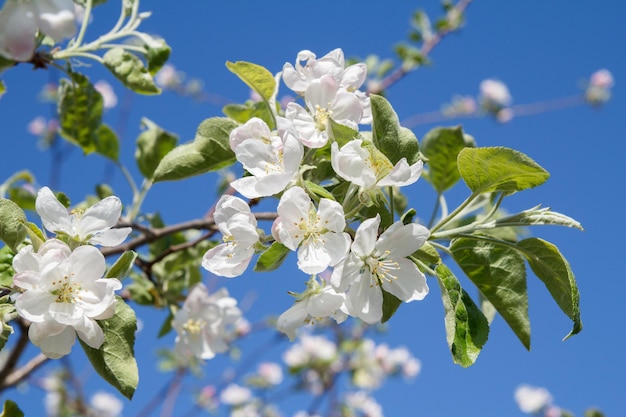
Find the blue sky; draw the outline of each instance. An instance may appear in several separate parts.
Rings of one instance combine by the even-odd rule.
[[[609,417],[623,414],[623,390],[626,385],[622,304],[626,288],[622,266],[625,229],[623,219],[626,145],[622,137],[626,127],[626,57],[624,53],[626,4],[617,0],[598,2],[532,2],[475,1],[468,9],[466,27],[444,40],[432,53],[433,65],[419,69],[388,90],[388,97],[401,119],[438,109],[455,94],[476,95],[481,80],[495,77],[507,83],[516,105],[577,94],[583,81],[597,69],[607,68],[617,79],[612,100],[601,109],[583,106],[520,118],[503,125],[487,118],[444,121],[440,125],[462,124],[481,146],[508,146],[524,152],[552,173],[547,184],[508,199],[509,211],[529,208],[539,203],[574,217],[584,225],[586,232],[550,227],[531,229],[531,233],[557,244],[572,266],[581,291],[582,333],[562,343],[571,326],[540,282],[529,275],[529,304],[532,332],[532,351],[526,351],[500,317],[493,324],[489,339],[476,364],[467,370],[453,364],[446,344],[441,303],[436,283],[430,281],[431,293],[424,301],[402,306],[383,339],[392,346],[405,345],[422,361],[422,372],[412,384],[394,383],[374,394],[389,416],[425,415],[436,417],[522,416],[512,397],[516,386],[523,383],[547,387],[557,404],[581,417],[587,406],[599,406]],[[162,35],[173,49],[171,63],[191,77],[202,79],[207,91],[241,103],[248,97],[247,87],[225,68],[225,61],[245,60],[257,63],[276,73],[303,48],[321,55],[340,46],[348,57],[363,57],[371,53],[392,58],[391,46],[407,37],[410,14],[419,7],[436,17],[439,12],[439,1],[341,2],[322,0],[315,2],[184,2],[144,2],[154,13],[141,28]],[[21,168],[32,169],[40,185],[48,185],[51,170],[58,170],[60,181],[57,185],[76,200],[88,193],[110,168],[97,156],[83,157],[79,150],[72,151],[61,166],[53,166],[49,155],[37,150],[36,139],[25,131],[27,123],[37,115],[49,116],[50,108],[35,101],[42,85],[60,74],[20,66],[1,75],[9,91],[0,101],[0,119],[5,144],[0,172],[2,180]],[[123,138],[123,162],[134,169],[133,148],[141,117],[148,117],[186,141],[192,139],[197,125],[205,118],[221,115],[220,108],[167,93],[157,97],[129,97],[121,85],[112,81],[119,99],[132,104]],[[214,201],[214,176],[206,175],[186,182],[157,184],[145,202],[147,210],[159,210],[169,223],[201,216]],[[294,282],[289,271],[270,275],[247,274],[234,280],[219,280],[236,296],[255,294],[257,298],[249,313],[252,319],[282,312],[291,302],[285,291],[300,289],[301,281]],[[124,416],[134,416],[163,382],[154,383],[154,335],[164,316],[142,315],[145,325],[138,342],[141,382],[134,402],[125,404]],[[428,217],[435,197],[423,180],[409,189],[410,201],[420,217]],[[90,36],[115,23],[117,2],[97,8]],[[39,415],[43,407],[40,400],[12,391],[5,395],[16,399],[29,415]],[[119,171],[112,176],[111,185],[123,199],[131,195]],[[467,191],[461,183],[450,192],[450,205],[461,201]],[[106,71],[96,66],[84,69],[93,80],[108,78]],[[122,109],[109,111],[106,121],[117,127]],[[436,125],[413,126],[418,139]],[[91,387],[101,386],[96,375],[83,371]],[[79,353],[74,364],[80,370],[83,361]]]

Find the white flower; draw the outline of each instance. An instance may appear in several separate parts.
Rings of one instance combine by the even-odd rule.
[[[220,394],[220,401],[224,404],[234,406],[240,406],[248,402],[252,399],[252,392],[248,388],[241,386],[237,384],[232,383],[225,387]]]
[[[230,133],[230,145],[237,159],[252,176],[247,176],[232,182],[232,187],[247,198],[256,198],[270,196],[283,191],[292,180],[298,171],[303,157],[303,147],[295,137],[289,132],[284,132],[282,137],[272,133],[266,123],[258,118],[252,118],[243,125],[236,128]]]
[[[46,229],[55,233],[67,236],[79,242],[105,246],[117,246],[123,242],[133,229],[129,227],[112,229],[120,218],[122,207],[121,201],[115,196],[107,197],[85,210],[76,210],[69,213],[65,207],[59,202],[48,187],[43,187],[38,193],[36,201],[36,209]]]
[[[103,80],[99,80],[94,84],[94,88],[102,95],[103,101],[103,105],[105,109],[109,109],[114,107],[118,104],[118,99],[113,88],[107,81]]]
[[[532,386],[524,384],[517,387],[514,396],[516,401],[521,411],[525,413],[533,414],[539,412],[552,404],[552,396],[545,388]]]
[[[307,289],[301,294],[292,294],[297,297],[293,306],[280,315],[276,324],[278,330],[286,334],[292,342],[295,338],[295,332],[298,327],[321,320],[323,318],[331,316],[339,323],[343,322],[347,316],[341,309],[346,299],[345,294],[336,292],[330,285],[320,284],[313,276],[307,283]]]
[[[499,107],[506,107],[511,104],[512,98],[506,85],[501,81],[493,79],[486,79],[481,82],[480,87],[480,93],[482,100]]]
[[[32,322],[29,331],[29,338],[48,358],[58,358],[70,353],[71,347],[75,343],[76,333],[86,344],[97,349],[104,343],[104,333],[96,321],[113,317],[116,302],[114,291],[121,289],[121,283],[115,278],[102,278],[106,268],[106,261],[100,251],[92,246],[81,246],[72,251],[68,245],[56,239],[49,239],[35,253],[32,246],[26,246],[20,250],[13,260],[13,267],[15,271],[14,284],[25,291],[18,296],[15,306],[20,316]]]
[[[350,244],[350,237],[344,230],[346,225],[343,207],[337,202],[324,198],[320,200],[318,212],[304,189],[300,187],[292,187],[282,195],[277,210],[278,216],[273,225],[272,232],[275,239],[290,249],[298,252],[298,266],[304,273],[313,274],[324,271],[327,267],[336,265],[346,254]]]
[[[31,59],[35,49],[35,36],[38,31],[52,38],[56,41],[73,36],[76,30],[74,4],[71,0],[6,0],[0,14],[0,54],[8,58],[20,61],[27,61]]]
[[[363,106],[357,95],[340,86],[336,80],[330,75],[325,75],[318,79],[313,80],[307,88],[304,96],[307,109],[294,102],[288,104],[285,113],[285,117],[292,122],[294,127],[298,133],[299,140],[306,146],[312,148],[321,148],[328,142],[328,131],[331,119],[338,123],[358,131],[358,125],[363,115]]]
[[[283,378],[283,374],[281,366],[279,364],[272,362],[264,362],[258,365],[258,375],[266,381],[268,385],[278,385],[282,382]]]
[[[383,289],[405,302],[423,299],[429,293],[425,277],[413,262],[406,258],[422,246],[429,237],[429,230],[422,226],[412,223],[405,225],[400,221],[393,224],[377,238],[380,216],[366,220],[359,226],[348,257],[336,267],[331,278],[331,283],[339,291],[345,291],[349,288],[346,305],[349,314],[360,318],[369,324],[377,322],[382,318]]]
[[[223,243],[207,251],[202,260],[202,266],[209,271],[217,275],[229,277],[235,277],[241,275],[249,264],[254,253],[254,246],[259,240],[259,235],[256,229],[257,221],[247,204],[240,198],[224,194],[218,201],[214,215],[214,221],[223,236]]]
[[[307,367],[312,364],[324,364],[328,365],[334,362],[337,358],[337,345],[332,341],[323,336],[316,336],[304,334],[299,338],[300,341],[289,348],[283,355],[283,360],[288,367],[295,368]]]
[[[337,48],[321,58],[317,59],[315,54],[308,50],[300,51],[297,56],[295,67],[291,63],[287,63],[283,66],[282,77],[286,85],[295,92],[300,94],[304,94],[311,82],[320,78],[325,75],[331,75],[337,82],[340,86],[352,91],[359,89],[365,81],[367,74],[367,66],[363,63],[358,63],[350,66],[344,69],[345,65],[344,55],[342,50]]]
[[[120,417],[124,404],[116,396],[104,391],[97,391],[92,397],[90,403],[94,413],[94,417]]]
[[[421,175],[423,168],[423,162],[419,160],[410,166],[404,156],[394,166],[387,157],[370,143],[365,143],[357,138],[347,143],[340,149],[336,142],[331,145],[331,163],[334,170],[340,177],[366,190],[378,186],[405,186],[410,185],[417,181]]]
[[[172,326],[177,333],[176,342],[176,350],[182,355],[189,354],[201,359],[211,359],[218,353],[225,352],[228,348],[227,338],[230,331],[241,317],[241,312],[237,306],[237,301],[229,296],[227,290],[223,288],[210,295],[206,287],[201,283],[195,285],[190,291],[181,309],[177,311],[172,322]]]
[[[611,96],[611,90],[614,84],[614,79],[610,71],[602,69],[595,72],[591,75],[587,89],[585,93],[585,97],[588,103],[592,105],[600,105],[608,101]]]
[[[357,392],[347,393],[346,398],[345,405],[357,411],[361,411],[364,416],[371,417],[383,417],[382,407],[377,403],[375,399],[370,396],[367,392],[363,391],[358,391]]]

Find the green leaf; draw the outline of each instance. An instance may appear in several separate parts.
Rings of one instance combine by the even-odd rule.
[[[235,156],[230,147],[229,140],[230,132],[238,125],[228,118],[210,118],[202,122],[198,128],[194,141],[178,146],[163,157],[154,172],[154,181],[178,180],[212,171],[218,170],[230,165],[235,162]]]
[[[524,226],[543,225],[555,225],[564,226],[577,229],[582,231],[584,230],[581,224],[577,221],[570,217],[560,213],[552,211],[548,207],[544,208],[540,208],[540,205],[535,207],[510,216],[502,217],[493,221],[484,224],[484,228],[493,227]]]
[[[326,198],[335,201],[335,197],[325,188],[317,184],[310,181],[304,181],[304,184],[306,188],[309,193],[312,193],[322,198]]]
[[[174,315],[170,312],[165,320],[162,325],[157,336],[159,338],[161,338],[166,335],[173,329],[172,326],[172,322],[174,318]]]
[[[458,165],[461,176],[473,193],[500,192],[511,194],[526,189],[535,187],[544,183],[549,177],[549,173],[526,155],[518,151],[503,147],[485,147],[481,148],[465,148],[458,155]]]
[[[100,154],[110,159],[115,162],[117,162],[119,157],[119,141],[117,135],[107,124],[103,124],[98,127],[96,146],[96,151]]]
[[[235,74],[253,90],[257,92],[268,103],[274,94],[276,87],[276,81],[272,73],[262,66],[248,62],[242,61],[235,62],[227,62],[226,65],[229,70]]]
[[[137,329],[135,312],[118,296],[115,311],[115,315],[109,319],[98,321],[104,332],[105,338],[103,345],[98,349],[91,348],[81,340],[81,344],[94,369],[110,384],[126,397],[131,400],[138,384],[138,370],[134,352],[135,333]]]
[[[275,241],[272,244],[269,249],[268,249],[261,254],[254,268],[254,271],[259,272],[265,272],[272,271],[280,267],[283,262],[286,258],[289,253],[290,253],[290,249],[280,243]]]
[[[2,80],[0,80],[0,97],[2,97],[6,92],[6,86]]]
[[[2,350],[6,344],[10,336],[14,331],[12,326],[8,325],[8,322],[17,318],[18,314],[14,304],[8,303],[0,304],[0,321],[2,328],[0,335],[0,350]]]
[[[10,200],[2,198],[0,198],[0,239],[17,254],[17,248],[23,241],[26,238],[27,232],[24,226],[27,220],[24,212],[17,204]]]
[[[40,247],[45,241],[46,239],[42,230],[38,226],[31,222],[27,222],[24,224],[27,235],[30,239],[34,249],[38,251]]]
[[[265,101],[257,101],[255,102],[248,102],[244,104],[228,104],[222,108],[223,113],[231,119],[239,123],[243,124],[254,117],[260,118],[270,126],[274,124],[273,117]]]
[[[145,44],[146,52],[146,58],[148,66],[148,71],[151,76],[154,76],[162,68],[169,58],[171,53],[171,49],[163,39],[155,39],[150,36],[150,40]]]
[[[99,131],[102,122],[103,100],[101,95],[84,75],[76,73],[71,73],[71,80],[61,79],[59,89],[58,109],[60,124],[60,135],[65,139],[81,147],[84,153],[88,154],[96,151],[97,147]]]
[[[464,367],[468,367],[474,363],[488,338],[489,330],[489,325],[486,318],[467,293],[461,286],[458,280],[446,265],[440,263],[435,270],[441,290],[445,314],[445,323],[447,340],[454,362]]]
[[[149,95],[156,94],[160,94],[161,90],[155,84],[150,73],[139,58],[133,54],[120,47],[115,47],[106,52],[103,57],[105,66],[112,72],[114,76],[124,84],[128,88],[137,93]]]
[[[11,288],[13,285],[13,277],[15,273],[12,267],[12,263],[14,254],[8,246],[3,246],[0,250],[0,288]]]
[[[131,250],[127,250],[118,259],[111,267],[104,277],[109,278],[116,278],[120,280],[124,279],[130,272],[134,264],[134,262],[137,257],[137,253]]]
[[[522,257],[508,244],[468,238],[460,238],[453,241],[450,248],[454,258],[464,272],[483,294],[493,305],[511,328],[526,348],[530,350],[530,324],[528,314],[528,300],[525,265]]]
[[[551,243],[538,238],[527,238],[517,243],[517,247],[521,249],[520,252],[525,257],[534,273],[545,285],[554,299],[561,309],[574,323],[572,331],[564,338],[566,339],[578,333],[582,330],[582,324],[580,314],[579,297],[579,293],[574,275],[568,262],[559,251],[557,247]]]
[[[11,400],[6,400],[3,407],[2,413],[0,413],[0,417],[24,417],[23,413],[19,408],[16,403]]]
[[[329,119],[330,125],[329,138],[337,142],[340,148],[352,140],[359,137],[359,132],[347,126],[337,123],[333,119]]]
[[[441,258],[438,252],[429,242],[425,242],[424,245],[411,255],[417,259],[424,262],[428,265],[436,265],[441,263]]]
[[[381,287],[383,298],[383,303],[382,307],[383,315],[382,313],[381,323],[385,323],[395,314],[399,307],[402,303],[402,301],[392,294],[386,291]]]
[[[457,166],[457,158],[460,151],[467,146],[464,137],[461,127],[449,128],[440,127],[430,130],[423,138],[421,144],[421,152],[427,159],[428,174],[426,177],[438,193],[442,193],[453,186],[461,178]]]
[[[384,97],[372,94],[370,97],[372,110],[373,121],[372,125],[373,141],[376,147],[385,154],[392,164],[396,164],[402,157],[406,157],[408,163],[411,165],[418,161],[419,157],[419,147],[417,139],[413,132],[400,126],[398,117],[391,105]]]
[[[175,148],[178,140],[177,136],[166,131],[150,120],[142,117],[141,124],[145,130],[137,137],[137,148],[135,152],[135,158],[140,171],[144,177],[148,179],[152,178],[155,170],[165,155]]]

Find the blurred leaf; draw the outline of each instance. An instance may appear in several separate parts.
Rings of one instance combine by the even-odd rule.
[[[238,125],[233,121],[226,118],[210,118],[202,122],[198,128],[194,141],[178,146],[164,156],[158,165],[154,173],[154,181],[179,180],[211,171],[215,171],[230,165],[235,162],[235,156],[230,147],[229,138],[230,132]]]
[[[232,62],[228,61],[226,65],[228,69],[239,77],[243,81],[254,91],[258,93],[266,102],[269,102],[273,95],[276,88],[276,81],[272,73],[262,66],[248,62],[242,61]]]
[[[26,238],[27,232],[24,226],[27,220],[24,212],[17,204],[10,200],[2,198],[0,198],[0,240],[4,241],[7,246],[15,253],[17,253],[17,248],[23,241]]]
[[[96,144],[96,151],[100,154],[110,159],[115,162],[117,162],[119,157],[119,141],[117,136],[115,132],[106,124],[101,124],[98,129]]]
[[[372,94],[370,97],[371,103],[373,120],[372,125],[373,141],[376,147],[395,165],[402,157],[405,157],[410,166],[419,160],[419,147],[417,139],[413,132],[408,129],[401,127],[396,113],[390,104],[384,97]]]
[[[77,73],[70,73],[71,80],[61,79],[59,89],[58,108],[60,127],[60,135],[65,139],[81,147],[84,153],[88,154],[96,151],[97,147],[99,131],[102,122],[103,100],[101,95],[84,75]]]
[[[151,42],[146,42],[145,47],[147,51],[146,54],[146,58],[148,66],[148,71],[151,76],[154,76],[165,64],[169,58],[171,53],[171,49],[163,39],[157,39],[151,38]]]
[[[118,297],[115,309],[115,315],[109,319],[98,321],[105,334],[104,344],[98,349],[93,349],[79,339],[82,346],[94,369],[110,384],[126,397],[131,400],[138,384],[138,369],[134,354],[135,333],[137,329],[135,313],[122,299]]]
[[[14,331],[12,326],[8,325],[8,322],[17,318],[18,314],[14,304],[10,303],[0,304],[0,321],[2,328],[0,335],[0,351],[4,348],[10,336]]]
[[[486,318],[467,293],[462,289],[458,280],[446,265],[440,263],[435,270],[441,290],[445,314],[445,322],[447,341],[455,363],[465,367],[472,365],[476,360],[482,348],[488,339],[489,325]]]
[[[550,293],[561,309],[574,323],[572,331],[564,338],[566,339],[578,333],[582,330],[582,324],[580,316],[579,293],[574,275],[569,264],[559,251],[557,247],[551,243],[538,238],[528,238],[517,243],[517,247],[521,249],[520,253],[525,257],[534,273],[546,286]]]
[[[104,64],[113,74],[119,80],[128,88],[137,93],[149,95],[160,94],[161,90],[155,84],[150,73],[145,67],[142,61],[135,55],[120,47],[115,47],[108,50],[103,56]]]
[[[5,400],[5,401],[2,412],[0,413],[0,417],[24,417],[23,413],[19,408],[16,403],[11,400]]]
[[[138,274],[131,274],[131,282],[125,286],[125,290],[130,294],[132,301],[140,305],[162,307],[162,302],[157,290],[153,283],[149,280]]]
[[[402,303],[402,301],[392,294],[384,290],[381,285],[381,287],[383,297],[382,314],[381,323],[385,323],[395,314],[399,307]]]
[[[428,160],[427,165],[429,175],[425,176],[439,194],[450,188],[459,180],[460,176],[457,166],[457,158],[460,151],[467,146],[464,137],[461,127],[449,128],[440,127],[430,130],[423,138],[421,144],[421,151]]]
[[[40,247],[46,239],[44,234],[42,230],[38,226],[31,222],[25,222],[24,227],[28,237],[30,238],[32,244],[35,251],[38,251]]]
[[[145,130],[138,135],[137,140],[137,148],[135,152],[135,158],[140,171],[144,177],[148,179],[152,178],[155,170],[165,155],[173,149],[174,149],[178,140],[177,136],[164,130],[159,126],[147,118],[142,118],[141,125]]]
[[[259,272],[265,272],[272,271],[280,267],[290,252],[290,249],[280,243],[275,241],[272,244],[269,249],[268,249],[261,254],[254,268],[254,271]]]
[[[134,262],[137,257],[137,253],[131,250],[127,250],[118,259],[111,267],[108,271],[105,276],[107,278],[116,278],[121,281],[128,275],[134,264]]]
[[[172,322],[174,318],[173,314],[170,312],[165,320],[162,325],[157,336],[159,338],[160,338],[166,335],[173,329],[172,326]]]
[[[481,148],[465,148],[458,155],[458,165],[461,176],[474,194],[498,191],[510,194],[543,184],[549,177],[549,173],[526,155],[518,151],[503,147],[485,147]]]
[[[11,288],[13,285],[13,277],[15,273],[12,267],[12,263],[14,254],[8,246],[3,246],[0,250],[0,288]]]
[[[450,248],[454,258],[464,272],[496,309],[515,333],[526,348],[530,350],[530,324],[528,314],[528,301],[525,266],[523,259],[510,245],[467,238],[460,238],[453,241]]]

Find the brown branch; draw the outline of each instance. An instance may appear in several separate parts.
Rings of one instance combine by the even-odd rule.
[[[372,88],[368,90],[368,94],[380,94],[411,72],[415,70],[417,67],[406,68],[402,65],[399,67]],[[441,40],[449,34],[457,29],[459,27],[454,27],[450,29],[441,29],[434,34],[431,38],[425,40],[420,50],[420,54],[425,58],[431,53],[435,46],[439,44]],[[473,0],[460,0],[452,9],[447,12],[448,17],[452,13],[462,16],[462,15],[472,1]]]
[[[33,372],[49,360],[43,353],[39,353],[38,355],[33,358],[23,366],[8,375],[2,382],[0,386],[0,391],[5,389],[16,385],[29,376]]]

